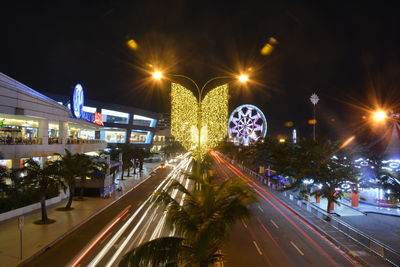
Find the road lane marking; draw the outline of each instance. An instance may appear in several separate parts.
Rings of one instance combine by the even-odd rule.
[[[242,222],[245,228],[247,228],[247,224],[245,223],[243,219],[241,219]]]
[[[254,244],[259,254],[262,255],[263,254],[258,245],[256,242],[256,241],[253,240],[253,244]]]
[[[271,219],[270,218],[271,223],[278,229],[279,229],[278,225]]]
[[[258,207],[261,211],[262,212],[264,213],[264,211],[259,204]]]
[[[290,241],[290,242],[295,249],[303,256],[304,256],[304,253],[293,243],[295,242]]]

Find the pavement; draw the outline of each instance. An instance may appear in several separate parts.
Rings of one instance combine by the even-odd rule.
[[[374,213],[378,214],[395,216],[400,217],[400,208],[393,208],[377,206],[377,205],[371,203],[369,204],[359,203],[359,207],[355,207],[355,209],[365,213]],[[349,199],[347,198],[342,198],[341,203],[345,204],[346,205],[351,205],[351,203]]]
[[[82,201],[74,200],[72,206],[74,209],[70,211],[58,211],[57,209],[65,206],[66,200],[48,207],[47,212],[50,219],[56,220],[56,223],[45,225],[37,225],[32,222],[40,219],[40,209],[24,215],[24,226],[22,232],[22,260],[20,257],[20,232],[18,228],[18,218],[12,218],[0,223],[0,266],[16,266],[48,246],[89,219],[98,212],[114,202],[135,186],[148,177],[150,172],[160,163],[145,163],[143,173],[127,177],[122,180],[118,180],[122,190],[113,192],[110,198],[97,198],[87,197]],[[118,174],[117,179],[121,176]]]

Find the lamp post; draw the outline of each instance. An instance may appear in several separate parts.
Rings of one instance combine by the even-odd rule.
[[[202,151],[202,143],[201,145],[202,135],[201,137],[203,120],[202,115],[202,104],[203,94],[207,85],[216,80],[223,79],[231,79],[231,76],[219,76],[212,78],[205,82],[201,88],[193,79],[185,75],[179,74],[169,74],[169,76],[185,79],[189,81],[194,85],[197,90],[198,95],[197,99],[197,122],[196,120],[197,128],[197,142],[198,160],[200,163]],[[248,80],[248,76],[243,74],[238,76],[237,75],[237,80],[242,83],[246,83]],[[159,71],[155,71],[152,75],[154,79],[159,80],[163,79],[163,74]]]
[[[310,100],[313,105],[313,139],[315,142],[315,134],[316,136],[315,132],[316,118],[316,105],[319,101],[319,97],[315,93],[311,95]]]

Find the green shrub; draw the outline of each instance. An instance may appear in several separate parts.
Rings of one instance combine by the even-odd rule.
[[[8,211],[16,209],[36,203],[40,202],[40,194],[39,190],[35,189],[31,189],[23,192],[19,191],[9,191],[6,198],[0,198],[0,213],[4,213]],[[52,188],[54,189],[50,189],[48,195],[47,193],[46,199],[54,198],[55,197],[59,195],[59,190],[56,188]]]

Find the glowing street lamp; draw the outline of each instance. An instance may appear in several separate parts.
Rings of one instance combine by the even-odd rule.
[[[378,122],[382,122],[386,120],[387,118],[387,114],[386,112],[381,110],[376,110],[378,111],[374,112],[373,117],[374,121]]]
[[[163,77],[163,76],[162,72],[158,71],[154,71],[152,75],[153,79],[157,80],[161,80]]]
[[[246,83],[248,80],[248,75],[242,74],[238,77],[239,82],[244,83]]]

